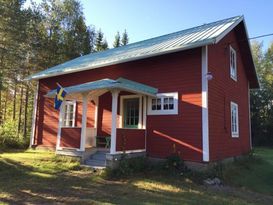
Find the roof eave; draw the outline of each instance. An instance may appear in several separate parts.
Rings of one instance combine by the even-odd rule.
[[[193,45],[181,47],[179,48],[166,50],[162,52],[140,56],[138,56],[126,59],[116,61],[103,64],[96,66],[89,67],[85,67],[78,69],[74,69],[70,71],[63,72],[58,74],[58,73],[46,75],[39,77],[35,77],[29,76],[29,77],[24,79],[25,81],[36,80],[44,79],[52,77],[79,72],[98,68],[103,67],[125,63],[133,61],[140,60],[153,57],[159,56],[163,55],[177,52],[181,51],[188,50],[204,46],[212,44],[215,44],[215,38],[213,39],[211,39],[193,44]]]

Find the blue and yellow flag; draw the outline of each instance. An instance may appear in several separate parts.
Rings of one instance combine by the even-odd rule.
[[[58,84],[57,83],[58,88],[57,86],[57,90],[54,103],[54,108],[57,110],[59,110],[62,103],[67,92],[66,92],[63,87]]]

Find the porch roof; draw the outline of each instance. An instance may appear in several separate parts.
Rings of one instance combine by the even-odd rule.
[[[156,96],[158,89],[144,84],[133,81],[123,78],[118,78],[117,80],[107,79],[103,79],[86,83],[76,85],[67,87],[64,87],[64,89],[67,93],[66,99],[68,96],[68,98],[83,93],[89,93],[93,94],[100,95],[110,90],[117,89],[146,95],[151,96]],[[47,97],[55,97],[56,93],[56,89],[50,91],[44,96]],[[95,91],[103,91],[101,92],[96,92],[95,94]]]

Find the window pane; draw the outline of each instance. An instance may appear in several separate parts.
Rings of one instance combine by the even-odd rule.
[[[169,99],[169,108],[170,110],[174,109],[174,98],[172,97],[170,98]]]
[[[156,110],[156,99],[152,99],[152,110]]]
[[[157,98],[157,110],[161,110],[161,98]]]

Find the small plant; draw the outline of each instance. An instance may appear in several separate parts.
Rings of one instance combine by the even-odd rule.
[[[179,173],[181,175],[185,174],[184,173],[189,171],[181,157],[181,152],[176,150],[176,144],[173,144],[173,154],[170,155],[167,159],[165,163],[165,169],[170,170],[174,173]]]

